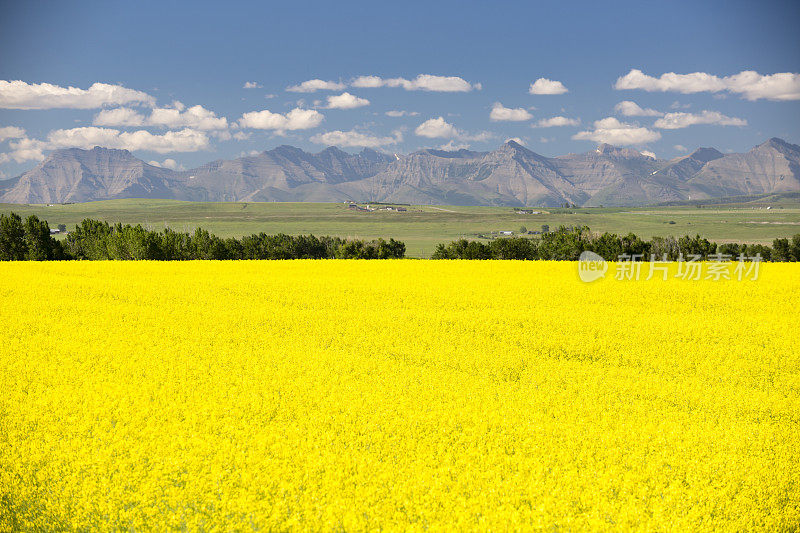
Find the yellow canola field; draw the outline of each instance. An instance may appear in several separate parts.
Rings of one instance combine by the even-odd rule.
[[[0,530],[66,529],[203,530],[498,530],[543,528],[559,530],[797,530],[800,519],[800,264],[764,264],[757,281],[615,281],[611,275],[592,284],[579,281],[576,263],[435,261],[385,261],[1,263],[0,268]]]

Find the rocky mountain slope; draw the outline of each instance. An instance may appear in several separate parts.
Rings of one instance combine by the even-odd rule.
[[[219,160],[174,176],[192,190],[192,198],[213,201],[336,201],[348,199],[337,189],[337,185],[363,179],[384,170],[396,157],[366,149],[357,154],[349,154],[332,146],[314,155],[292,146],[281,146],[255,155],[232,160]]]
[[[686,156],[670,160],[655,159],[630,148],[618,148],[603,144],[591,152],[548,158],[535,153],[511,140],[491,152],[423,150],[406,155],[384,154],[367,148],[354,155],[332,147],[315,154],[285,145],[253,156],[211,162],[195,169],[180,172],[149,165],[126,151],[96,147],[91,150],[69,149],[54,151],[37,167],[13,179],[0,182],[0,203],[48,203],[77,202],[116,198],[159,198],[211,201],[372,201],[466,205],[557,206],[566,203],[581,205],[631,205],[765,193],[800,192],[800,147],[773,137],[744,154],[724,154],[712,148],[700,148]]]
[[[95,147],[91,150],[67,149],[54,151],[38,166],[15,179],[13,185],[4,189],[0,181],[0,201],[10,203],[48,203],[79,202],[97,199],[116,198],[172,198],[184,195],[180,188],[180,183],[172,180],[173,171],[150,165],[136,158],[129,151]]]
[[[800,146],[790,144],[780,139],[772,138],[744,154],[730,154],[711,160],[687,181],[692,198],[697,198],[742,195],[770,192],[800,192]]]

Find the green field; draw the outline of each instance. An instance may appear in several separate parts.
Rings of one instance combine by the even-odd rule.
[[[379,210],[368,212],[350,210],[345,204],[303,203],[207,203],[164,200],[115,200],[50,206],[34,205],[0,204],[0,213],[16,212],[24,216],[34,214],[48,221],[51,227],[64,223],[70,228],[85,218],[142,225],[157,230],[167,226],[177,231],[192,231],[200,226],[221,237],[240,236],[259,232],[326,235],[367,239],[382,237],[404,240],[408,257],[429,257],[438,243],[463,237],[475,239],[501,231],[518,231],[522,225],[529,230],[540,230],[545,223],[553,229],[560,225],[586,225],[596,232],[635,233],[643,237],[698,234],[718,242],[736,241],[769,244],[776,237],[789,237],[800,232],[800,199],[793,196],[768,198],[747,202],[632,208],[532,209],[540,214],[516,214],[512,207],[408,206],[408,212],[391,212]]]

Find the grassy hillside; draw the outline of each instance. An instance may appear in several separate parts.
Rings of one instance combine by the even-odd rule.
[[[554,229],[559,225],[589,225],[594,231],[633,232],[643,237],[691,234],[698,233],[718,242],[737,241],[768,244],[776,237],[787,237],[800,232],[800,198],[783,196],[705,204],[635,208],[585,208],[536,210],[539,214],[515,214],[513,207],[408,206],[408,212],[369,211],[353,211],[344,204],[303,203],[209,203],[162,200],[117,200],[52,206],[0,204],[0,213],[16,212],[24,216],[34,214],[45,219],[53,226],[63,223],[71,227],[85,218],[144,225],[156,229],[168,226],[179,231],[192,231],[198,227],[203,227],[222,237],[237,236],[261,232],[274,233],[329,235],[359,238],[392,237],[406,242],[409,257],[429,257],[437,243],[462,237],[473,238],[501,231],[518,231],[522,225],[529,230],[539,230],[544,223]]]

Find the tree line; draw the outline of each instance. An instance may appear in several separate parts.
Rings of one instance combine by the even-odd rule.
[[[584,251],[591,251],[610,261],[621,257],[636,260],[650,260],[652,255],[657,260],[677,261],[681,256],[686,260],[694,256],[704,260],[718,258],[720,254],[736,260],[742,257],[749,259],[758,256],[764,261],[800,261],[800,233],[790,238],[774,239],[772,247],[759,244],[729,243],[717,244],[699,236],[659,237],[645,240],[632,233],[622,236],[608,232],[601,234],[592,233],[588,227],[569,228],[562,226],[555,231],[542,233],[540,237],[534,239],[518,237],[498,238],[486,243],[461,239],[445,244],[438,244],[431,259],[472,259],[557,260],[576,261]]]
[[[370,241],[342,239],[338,237],[306,235],[292,236],[283,234],[271,235],[263,233],[237,238],[220,238],[203,229],[199,228],[192,233],[175,231],[167,228],[162,231],[153,231],[138,225],[111,224],[86,218],[61,241],[51,235],[48,223],[32,214],[24,220],[16,213],[6,214],[0,214],[0,260],[196,260],[331,259],[380,259],[401,258],[405,256],[405,245],[402,241],[378,239]]]
[[[0,214],[0,260],[185,260],[330,259],[380,259],[401,258],[405,256],[405,243],[393,239],[349,240],[338,237],[306,235],[292,236],[283,234],[271,235],[261,233],[243,237],[222,239],[201,228],[191,233],[171,230],[153,231],[138,225],[111,224],[86,218],[61,241],[53,237],[47,222],[32,214],[24,220],[17,214]],[[723,255],[734,259],[759,256],[762,261],[800,261],[800,234],[774,240],[771,247],[759,244],[729,243],[717,244],[699,236],[659,237],[645,240],[632,233],[622,236],[608,232],[601,234],[592,233],[588,227],[569,228],[562,226],[556,230],[544,232],[537,238],[510,237],[493,239],[487,243],[462,239],[437,246],[431,259],[451,259],[578,260],[583,251],[592,251],[609,261],[621,257],[649,260],[651,256],[672,261],[693,256],[708,260]]]

